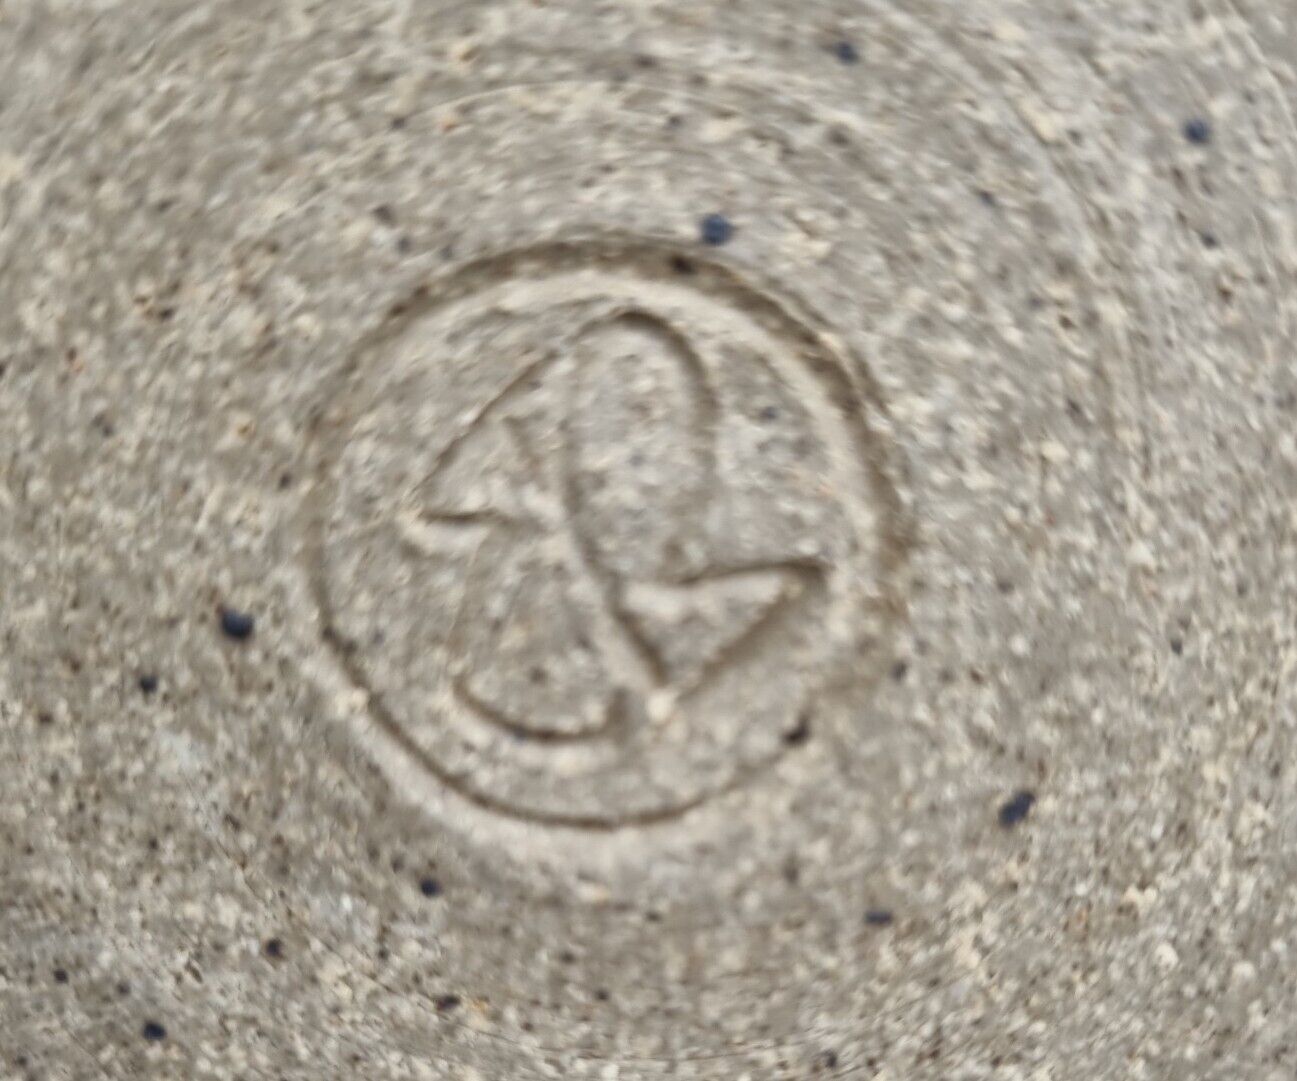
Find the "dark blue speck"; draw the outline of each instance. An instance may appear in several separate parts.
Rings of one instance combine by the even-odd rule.
[[[427,897],[435,897],[441,894],[442,888],[437,879],[430,877],[426,877],[420,881],[420,890],[423,895]]]
[[[141,1030],[141,1033],[144,1039],[153,1042],[158,1042],[164,1040],[168,1034],[163,1024],[151,1020],[144,1023]]]
[[[843,40],[836,43],[833,50],[834,54],[839,61],[845,64],[856,64],[859,60],[859,54],[857,48],[849,41]]]
[[[725,244],[733,237],[734,227],[730,220],[720,213],[712,213],[703,218],[700,224],[700,235],[703,242],[708,245],[717,246]]]
[[[870,909],[865,914],[865,921],[867,925],[879,927],[890,925],[893,921],[893,914],[890,910],[884,909]]]
[[[232,639],[243,640],[251,636],[255,627],[255,620],[252,615],[235,610],[226,608],[221,610],[220,617],[220,626],[224,634]]]
[[[1202,118],[1193,118],[1185,122],[1182,129],[1184,137],[1191,143],[1197,145],[1206,145],[1211,139],[1212,132],[1210,122]]]
[[[1000,806],[999,813],[999,822],[1002,827],[1009,828],[1025,820],[1036,800],[1034,794],[1029,791],[1022,790],[1013,795]]]

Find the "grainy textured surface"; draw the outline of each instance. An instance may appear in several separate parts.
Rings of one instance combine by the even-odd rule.
[[[1290,1078],[1296,1068],[1293,679],[1297,584],[1293,5],[1283,2],[574,2],[9,2],[0,6],[0,1076],[7,1078],[887,1078]]]

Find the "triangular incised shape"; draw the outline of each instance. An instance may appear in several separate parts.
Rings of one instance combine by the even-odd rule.
[[[637,582],[627,584],[620,596],[620,613],[656,655],[667,683],[681,688],[695,685],[755,629],[766,624],[802,592],[807,571],[798,567],[776,565],[706,576],[681,583]]]

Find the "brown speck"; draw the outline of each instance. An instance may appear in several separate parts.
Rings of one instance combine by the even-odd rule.
[[[786,746],[800,746],[807,742],[811,734],[810,716],[804,712],[798,718],[794,726],[784,733],[783,741]]]

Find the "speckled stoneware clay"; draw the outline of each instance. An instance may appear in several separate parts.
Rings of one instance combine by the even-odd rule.
[[[15,1],[0,16],[0,1079],[597,1081],[1287,1079],[1297,1071],[1293,730],[1297,619],[1297,125],[1297,29],[1291,4],[1253,0],[858,0]]]

